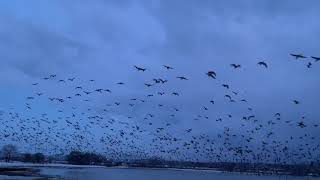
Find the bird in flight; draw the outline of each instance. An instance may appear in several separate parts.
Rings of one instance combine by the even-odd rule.
[[[151,84],[145,83],[145,86],[150,87],[154,85]]]
[[[296,104],[300,104],[300,102],[296,100],[294,100],[292,101]]]
[[[303,58],[301,59],[306,58],[306,57],[301,54],[289,54],[292,56],[296,58],[296,59]]]
[[[92,93],[91,92],[83,91],[84,93],[88,95]]]
[[[229,65],[235,69],[240,68],[241,68],[241,65],[239,64],[231,64]]]
[[[307,68],[311,68],[312,67],[312,63],[310,61],[307,65]]]
[[[307,126],[303,123],[305,122],[300,121],[302,122],[298,122],[298,126],[301,128],[305,128]]]
[[[172,95],[179,96],[179,93],[174,92],[173,94],[172,92]]]
[[[112,93],[112,91],[108,89],[103,90],[106,92]]]
[[[34,86],[38,85],[40,83],[33,83],[35,84],[31,84]]]
[[[161,82],[163,84],[169,81],[167,80],[159,79]]]
[[[176,78],[179,78],[177,79],[184,80],[188,80],[186,77],[180,76]]]
[[[316,61],[314,62],[320,61],[320,57],[316,57],[312,56],[310,57]]]
[[[101,93],[102,93],[103,89],[97,89],[94,91]]]
[[[229,85],[225,84],[222,84],[222,86],[228,89],[229,89]]]
[[[175,69],[171,67],[166,65],[162,65],[168,70],[170,70]]]
[[[139,67],[135,66],[134,66],[138,71],[142,71],[143,72],[147,70],[144,68]]]
[[[162,92],[158,92],[158,94],[162,96],[163,95],[166,93]]]
[[[263,67],[268,68],[268,66],[266,62],[262,61],[257,63],[259,64],[257,65],[265,66]]]
[[[231,101],[232,99],[233,98],[229,95],[225,95],[225,97],[230,99]]]
[[[216,79],[216,73],[213,71],[209,71],[205,74],[208,76],[214,79]]]
[[[153,79],[153,81],[157,84],[161,82],[160,79]]]

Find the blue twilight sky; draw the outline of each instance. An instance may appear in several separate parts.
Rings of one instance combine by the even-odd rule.
[[[89,123],[86,117],[99,114],[107,119],[112,118],[119,122],[126,122],[133,126],[138,125],[143,128],[146,134],[136,133],[140,137],[151,137],[157,128],[166,127],[165,131],[182,139],[186,129],[192,128],[194,135],[204,134],[215,137],[218,132],[222,133],[225,127],[229,127],[233,133],[244,133],[249,127],[241,125],[243,116],[254,115],[261,125],[274,118],[274,114],[280,111],[282,120],[273,127],[269,127],[251,136],[262,136],[271,131],[277,132],[275,139],[285,139],[289,136],[308,132],[311,136],[320,137],[319,130],[311,127],[319,122],[320,61],[316,63],[310,56],[320,57],[319,42],[320,38],[319,1],[285,0],[281,1],[269,0],[222,1],[216,0],[157,0],[125,1],[107,0],[85,1],[57,0],[27,1],[12,0],[0,2],[0,110],[7,113],[12,112],[19,113],[21,118],[39,117],[46,112],[49,121],[62,117],[57,126],[48,125],[38,126],[48,133],[47,126],[52,128],[52,137],[61,128],[65,128],[64,132],[72,134],[74,130],[62,121],[76,113],[75,121],[85,126]],[[112,90],[112,94],[104,93],[94,93],[88,96],[75,97],[75,86],[82,86],[85,90],[92,91],[99,88]],[[94,135],[86,134],[86,138],[99,139],[102,133],[115,133],[94,125],[89,128]],[[168,79],[168,83],[147,88],[143,83],[152,83],[154,78]],[[72,100],[61,103],[48,101],[48,97],[63,98],[72,96]],[[11,132],[17,131],[18,121],[11,121],[8,114],[1,118],[10,121]],[[128,105],[133,97],[147,102],[137,104],[132,108]],[[309,58],[301,60],[294,59],[289,53],[303,54]],[[205,73],[212,70],[217,73],[217,80],[209,79]],[[295,125],[303,119],[308,129],[301,129]],[[260,61],[268,62],[268,70],[256,64]],[[147,68],[146,72],[135,71],[134,65]],[[224,96],[228,94],[238,102],[229,103]],[[233,63],[241,64],[241,68],[235,70],[229,66]],[[58,75],[54,80],[42,80],[52,74]],[[146,122],[142,121],[150,113],[155,116]],[[176,76],[186,76],[188,81],[180,81]],[[126,131],[120,124],[114,125],[115,129]],[[162,65],[173,66],[173,70],[167,71]],[[37,97],[31,102],[25,99],[30,96]],[[225,89],[221,84],[229,84],[230,90]],[[33,123],[25,121],[27,127],[33,127]],[[31,103],[32,109],[26,109],[26,103]],[[72,83],[66,79],[73,77],[77,78]],[[159,96],[156,92],[165,92],[166,96]],[[172,92],[178,92],[180,96],[171,96]],[[299,105],[294,105],[293,100],[301,101]],[[58,83],[59,79],[64,79],[67,83]],[[308,62],[312,62],[312,68],[307,68]],[[114,102],[121,102],[121,106],[115,106]],[[123,86],[116,85],[119,82],[125,82]],[[246,99],[248,103],[239,102],[242,99]],[[44,93],[39,98],[35,93]],[[215,100],[215,105],[210,104],[210,100]],[[143,146],[144,140],[136,143]],[[248,111],[248,107],[254,108],[252,112]],[[203,106],[207,107],[208,111],[203,111]],[[179,108],[180,112],[175,112],[174,108]],[[283,122],[290,119],[289,125]],[[152,120],[153,126],[147,125]],[[155,96],[148,98],[149,93]],[[232,91],[239,92],[235,96]],[[22,142],[14,141],[23,146]],[[223,121],[217,122],[220,117]],[[172,124],[166,128],[167,123]]]

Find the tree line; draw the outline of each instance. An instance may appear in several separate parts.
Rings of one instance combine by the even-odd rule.
[[[116,166],[120,165],[128,167],[135,167],[139,168],[143,167],[148,168],[168,168],[191,169],[212,169],[221,171],[232,172],[238,172],[264,174],[280,174],[287,175],[304,176],[309,175],[320,176],[320,163],[318,162],[313,163],[309,164],[297,164],[293,165],[287,164],[274,164],[252,163],[244,163],[222,162],[211,162],[205,163],[197,162],[175,161],[170,161],[157,157],[147,159],[143,159],[116,161],[116,162],[108,159],[103,155],[91,152],[84,152],[75,150],[70,152],[70,153],[62,158],[62,163],[66,163],[76,165],[93,165],[112,166]],[[19,153],[17,147],[11,144],[2,146],[0,159],[6,162],[10,162],[15,161],[31,163],[57,163],[57,157],[53,157],[47,156],[41,153]]]
[[[6,145],[5,145],[1,148],[0,159],[8,163],[15,161],[30,163],[51,163],[56,162],[59,160],[57,158],[44,155],[44,154],[39,152],[37,153],[20,153],[15,145],[10,144]],[[65,163],[77,165],[111,165],[112,161],[108,160],[105,156],[96,153],[90,152],[72,151],[67,155],[60,159],[59,158],[60,162]]]

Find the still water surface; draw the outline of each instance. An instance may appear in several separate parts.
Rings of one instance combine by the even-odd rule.
[[[315,180],[320,178],[305,177],[277,176],[265,176],[247,175],[235,173],[225,173],[209,171],[180,170],[169,170],[165,169],[161,170],[155,169],[128,169],[106,168],[87,168],[77,169],[55,168],[41,168],[42,174],[57,176],[65,179],[76,180],[286,180],[284,179],[293,180]]]

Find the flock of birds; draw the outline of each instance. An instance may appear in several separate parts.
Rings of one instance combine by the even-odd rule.
[[[23,145],[30,151],[41,151],[48,154],[66,154],[72,150],[93,151],[104,152],[109,158],[118,159],[139,159],[159,157],[170,160],[201,161],[269,162],[284,163],[294,162],[298,160],[311,161],[319,160],[320,154],[320,145],[315,136],[306,130],[303,135],[293,134],[279,138],[276,128],[281,125],[299,129],[318,128],[320,123],[308,123],[306,117],[299,117],[299,121],[289,120],[284,120],[281,112],[274,112],[271,119],[267,121],[259,120],[252,105],[246,98],[234,98],[240,96],[238,92],[231,90],[230,84],[220,84],[227,91],[223,95],[226,102],[233,103],[241,103],[241,106],[247,106],[243,117],[236,117],[232,114],[223,115],[217,118],[209,117],[207,112],[220,102],[209,99],[207,103],[201,107],[201,114],[195,115],[192,121],[208,120],[222,127],[222,131],[215,130],[215,135],[199,132],[193,127],[180,128],[173,120],[186,113],[182,107],[177,105],[159,103],[155,104],[153,98],[157,98],[174,96],[178,98],[183,97],[182,92],[170,92],[161,90],[156,85],[163,85],[175,80],[184,81],[191,81],[187,76],[177,76],[173,79],[159,78],[152,79],[152,83],[144,83],[147,92],[153,86],[157,93],[147,93],[141,97],[131,97],[126,100],[118,101],[97,107],[91,107],[84,102],[96,101],[98,95],[112,96],[116,90],[101,88],[90,88],[77,84],[80,79],[75,77],[60,79],[58,75],[53,74],[43,78],[39,82],[31,84],[35,94],[26,97],[24,104],[25,110],[21,111],[14,107],[0,112],[0,119],[3,123],[0,135],[7,142]],[[49,83],[70,84],[69,89],[63,92],[73,92],[73,94],[58,95],[53,97],[46,93],[41,85],[45,81]],[[211,70],[203,74],[213,80],[218,79],[219,75],[216,71]],[[225,122],[234,118],[240,125],[237,129],[228,126]],[[146,110],[154,109],[155,112],[135,113],[134,107],[141,107]],[[308,62],[307,68],[311,68],[314,63],[320,61],[320,57],[312,56],[313,62]],[[134,69],[140,73],[144,73],[150,70],[143,67],[133,66]],[[176,68],[164,64],[164,71],[176,72]],[[301,54],[289,54],[296,59],[306,59],[307,57]],[[256,64],[265,68],[270,68],[266,61],[261,61]],[[53,111],[40,113],[42,105]],[[229,64],[234,69],[242,68],[241,64]],[[117,82],[115,86],[126,87],[126,82]],[[293,99],[292,104],[299,105],[301,101]],[[91,79],[86,82],[94,84],[95,80]]]

